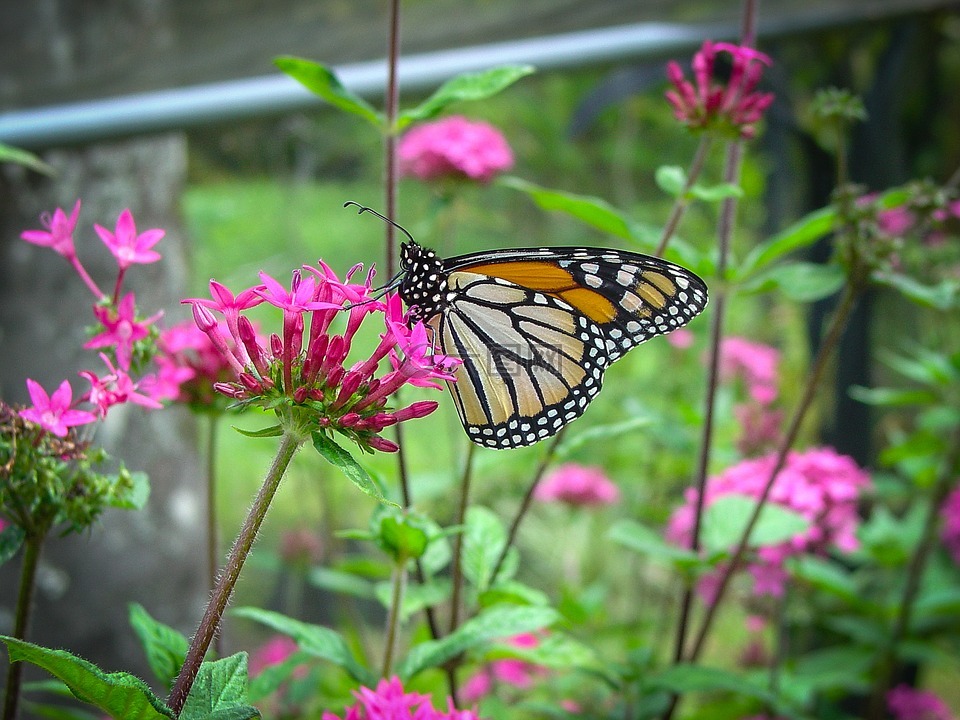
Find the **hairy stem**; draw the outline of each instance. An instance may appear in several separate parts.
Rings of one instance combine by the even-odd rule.
[[[203,617],[193,638],[184,663],[175,682],[167,703],[176,715],[180,714],[194,681],[213,638],[217,632],[228,602],[284,473],[297,450],[305,438],[286,432],[282,436],[278,451],[257,496],[233,545],[226,565],[221,572]]]
[[[401,608],[405,592],[408,574],[406,568],[406,560],[400,560],[395,566],[392,573],[392,590],[391,601],[387,621],[387,637],[382,672],[382,678],[388,678],[392,672],[393,660],[395,654],[398,635],[399,621],[401,614]]]
[[[216,451],[219,414],[210,412],[205,418],[207,423],[206,466],[207,513],[206,517],[207,531],[207,550],[208,586],[212,592],[216,585],[219,556],[218,527],[216,501]],[[222,636],[218,633],[214,641],[214,648],[218,655],[222,655]]]
[[[39,533],[28,533],[24,543],[24,549],[15,615],[13,637],[25,641],[29,625],[37,571],[46,531]],[[22,679],[23,662],[10,662],[8,667],[2,720],[15,720],[17,715]]]

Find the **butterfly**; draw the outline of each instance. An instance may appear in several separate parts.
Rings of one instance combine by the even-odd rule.
[[[454,381],[448,384],[467,437],[479,445],[500,449],[528,446],[552,435],[581,415],[600,390],[605,370],[629,350],[652,337],[678,329],[699,314],[708,302],[706,283],[687,269],[659,258],[621,250],[573,247],[500,249],[443,259],[411,238],[401,245],[399,295],[409,308],[411,323],[421,319],[433,329],[434,341],[443,353],[461,359]]]

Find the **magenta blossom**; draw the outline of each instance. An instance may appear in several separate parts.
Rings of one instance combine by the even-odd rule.
[[[610,505],[616,503],[620,496],[619,488],[607,477],[600,468],[581,466],[571,462],[560,466],[538,483],[534,493],[535,499],[546,502],[562,502],[572,506],[591,506]]]
[[[151,391],[151,396],[159,400],[171,400],[187,403],[198,408],[210,407],[218,395],[213,388],[215,383],[228,380],[231,366],[212,343],[207,335],[199,329],[194,321],[184,321],[163,330],[157,340],[160,353],[153,359],[158,368],[155,378],[155,386]],[[221,333],[229,334],[225,326],[220,328]]]
[[[26,383],[33,406],[20,411],[19,415],[26,420],[40,426],[45,430],[59,437],[66,437],[69,427],[87,425],[97,420],[96,415],[90,412],[72,409],[72,389],[68,380],[64,380],[51,396],[36,382],[27,378]]]
[[[669,344],[676,349],[683,350],[690,348],[693,344],[695,339],[694,333],[687,328],[680,328],[666,335],[666,339]]]
[[[947,497],[943,504],[940,512],[943,524],[941,532],[941,539],[953,558],[954,562],[960,565],[960,488],[955,488]]]
[[[673,108],[676,119],[692,130],[708,129],[747,139],[754,137],[757,124],[774,99],[773,93],[755,92],[761,79],[764,65],[771,66],[771,58],[753,48],[706,40],[694,57],[692,63],[694,83],[687,80],[681,67],[676,61],[670,61],[667,66],[667,75],[673,86],[665,95]],[[717,52],[726,52],[730,57],[732,65],[728,81],[721,80],[716,72]]]
[[[101,377],[90,371],[82,371],[77,373],[91,383],[91,389],[87,397],[88,401],[97,407],[100,417],[105,417],[109,407],[130,402],[151,409],[162,409],[162,405],[156,398],[144,393],[139,392],[140,384],[150,385],[154,382],[148,378],[136,383],[122,367],[115,367],[107,355],[101,353],[100,357],[108,369],[108,373]]]
[[[851,458],[839,454],[831,448],[812,448],[802,452],[792,452],[788,455],[785,466],[777,475],[767,501],[786,508],[804,517],[810,523],[807,528],[790,539],[777,545],[759,547],[748,568],[754,579],[754,592],[759,595],[781,596],[787,579],[784,563],[788,557],[809,553],[821,554],[832,546],[847,553],[859,547],[855,533],[859,522],[857,506],[860,495],[871,486],[870,478]],[[772,453],[759,458],[742,461],[708,480],[704,506],[709,507],[719,498],[730,495],[759,498],[776,461],[776,454]],[[685,504],[673,512],[665,536],[676,544],[690,547],[698,492],[690,487],[685,493]],[[708,576],[699,589],[707,601],[712,601],[716,576]]]
[[[295,270],[289,290],[272,278],[261,272],[262,284],[235,296],[216,284],[217,301],[192,300],[195,323],[230,366],[230,380],[216,383],[213,389],[237,401],[240,406],[255,404],[276,412],[283,427],[297,427],[299,432],[341,433],[367,450],[396,451],[397,445],[379,435],[385,428],[403,421],[425,416],[437,408],[435,401],[419,401],[398,410],[388,406],[396,391],[405,384],[422,385],[452,378],[457,360],[434,353],[421,322],[409,327],[392,323],[393,317],[385,317],[385,328],[378,345],[367,359],[348,364],[355,336],[364,319],[373,314],[385,315],[385,308],[397,304],[389,295],[385,303],[371,297],[372,272],[362,284],[343,282],[324,264],[304,268],[310,275]],[[241,313],[241,305],[252,305],[254,296],[282,309],[282,330],[265,340],[258,337],[250,320]],[[227,328],[220,326],[211,310],[224,314]],[[385,357],[391,359],[391,370],[380,372]],[[344,324],[343,332],[333,332],[339,320]]]
[[[723,339],[720,350],[720,371],[722,380],[730,381],[738,377],[744,380],[751,398],[762,405],[767,405],[777,398],[778,390],[778,369],[780,354],[778,350],[770,346],[749,341],[743,338],[731,336]]]
[[[69,217],[65,213],[61,208],[57,208],[52,216],[48,213],[42,214],[40,218],[42,224],[48,230],[29,230],[21,233],[21,238],[26,241],[39,246],[48,247],[69,260],[76,256],[73,238],[82,202],[78,199]]]
[[[956,720],[956,717],[941,698],[931,691],[924,691],[902,684],[888,691],[886,699],[889,710],[895,720]]]
[[[142,321],[137,319],[135,294],[131,292],[124,296],[116,308],[108,306],[94,306],[94,314],[105,330],[96,335],[84,344],[84,349],[94,349],[106,347],[114,348],[119,366],[127,371],[130,367],[135,343],[147,337],[150,333],[149,326],[162,316],[162,311]]]
[[[264,644],[251,653],[249,660],[249,677],[255,677],[263,672],[266,668],[282,663],[295,654],[299,648],[296,641],[285,635],[274,635]],[[293,673],[293,677],[304,677],[307,672],[307,666],[298,666]]]
[[[95,230],[117,261],[119,267],[122,271],[134,264],[146,264],[155,262],[161,259],[161,255],[152,249],[165,235],[165,231],[161,229],[151,229],[138,234],[133,216],[129,209],[124,209],[117,220],[114,233],[97,224],[93,225]]]
[[[456,710],[449,699],[447,712],[435,709],[430,696],[418,693],[406,693],[400,681],[396,676],[389,680],[381,679],[375,691],[363,686],[354,693],[357,699],[355,704],[347,708],[341,720],[479,720],[479,716],[472,710]],[[340,716],[330,712],[324,712],[321,720],[340,720]]]
[[[401,174],[427,181],[450,177],[489,183],[496,175],[511,168],[514,162],[512,151],[501,133],[488,123],[471,121],[461,116],[452,116],[435,122],[423,124],[410,130],[401,139],[397,149]]]
[[[543,668],[517,658],[504,658],[490,663],[467,680],[462,691],[463,698],[469,702],[475,702],[492,692],[495,684],[500,683],[520,689],[527,689],[533,684],[535,677],[543,672]],[[510,646],[523,649],[534,648],[539,645],[540,639],[536,634],[524,633],[509,638],[507,642]]]

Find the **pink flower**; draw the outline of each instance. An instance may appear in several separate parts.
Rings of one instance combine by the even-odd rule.
[[[788,557],[808,553],[824,553],[829,546],[847,552],[857,549],[858,544],[855,534],[859,521],[857,505],[860,494],[870,486],[870,478],[851,458],[839,454],[831,448],[812,448],[802,452],[792,452],[788,455],[785,466],[777,475],[770,492],[768,502],[787,508],[804,517],[809,523],[808,528],[780,544],[758,548],[748,568],[754,579],[754,592],[759,595],[781,596],[787,576],[783,566]],[[704,506],[709,507],[720,497],[736,494],[758,499],[777,461],[774,453],[759,458],[743,461],[708,479]],[[690,547],[697,494],[696,489],[690,488],[685,493],[686,502],[673,513],[668,523],[666,537],[674,543]],[[708,581],[700,590],[706,602],[713,598],[712,583]]]
[[[474,702],[491,693],[496,683],[502,683],[520,689],[529,688],[537,675],[543,673],[543,668],[517,658],[506,658],[493,661],[468,679],[462,690],[462,697],[469,702]],[[519,648],[536,648],[541,640],[537,635],[530,633],[522,633],[508,639],[508,645]]]
[[[378,684],[376,690],[362,687],[354,693],[357,701],[353,706],[346,708],[343,720],[479,720],[479,716],[472,710],[456,710],[448,698],[448,708],[446,712],[435,709],[430,696],[417,693],[406,693],[398,677],[394,677],[389,680],[383,679]],[[324,712],[321,720],[340,720],[340,716],[330,712]]]
[[[694,333],[687,328],[681,328],[666,335],[667,342],[673,347],[679,350],[687,349],[692,346],[695,338]]]
[[[135,296],[132,292],[124,296],[116,308],[108,306],[94,306],[94,314],[105,330],[86,342],[83,347],[88,350],[105,347],[113,347],[120,367],[126,370],[130,368],[134,345],[138,341],[149,336],[149,326],[159,318],[162,313],[158,313],[142,321],[138,320],[136,315]]]
[[[261,673],[268,667],[282,663],[297,652],[298,648],[296,641],[286,635],[274,635],[261,646],[251,653],[248,666],[250,677],[255,677]],[[308,669],[304,665],[294,670],[294,677],[303,677]]]
[[[666,92],[666,98],[673,108],[676,119],[691,129],[710,129],[746,139],[754,137],[757,124],[775,97],[770,93],[760,93],[755,90],[761,79],[764,65],[771,66],[771,58],[752,48],[707,40],[693,58],[692,67],[695,85],[685,78],[683,70],[677,62],[671,60],[667,66],[667,76],[674,87]],[[728,81],[720,81],[715,72],[718,51],[729,54],[732,65]]]
[[[320,562],[323,556],[323,545],[321,537],[315,532],[304,528],[285,531],[281,538],[281,544],[280,555],[286,562],[297,565],[309,565]]]
[[[758,403],[767,405],[777,398],[778,368],[780,353],[775,348],[759,343],[754,343],[743,338],[731,336],[723,339],[720,350],[720,368],[721,378],[728,381],[741,376],[746,383],[750,396]]]
[[[92,413],[85,411],[71,409],[72,399],[72,389],[68,380],[64,380],[53,394],[48,396],[45,390],[36,382],[31,379],[25,381],[34,406],[20,411],[19,415],[26,420],[41,426],[45,430],[59,437],[66,437],[69,427],[86,425],[96,421],[97,417]]]
[[[397,149],[401,174],[413,176],[421,180],[428,181],[448,177],[488,182],[496,175],[511,168],[514,162],[512,151],[501,133],[491,125],[483,122],[473,122],[461,116],[452,116],[447,118],[415,127],[402,137]]]
[[[49,247],[65,258],[70,259],[76,256],[73,239],[73,235],[77,222],[82,202],[78,199],[69,217],[58,207],[51,217],[47,212],[40,216],[41,224],[48,230],[29,230],[21,233],[22,239],[33,244],[45,247]]]
[[[734,416],[743,431],[737,439],[737,447],[742,456],[754,456],[771,450],[778,446],[781,438],[781,429],[784,412],[753,402],[734,405],[733,410]]]
[[[947,497],[943,504],[940,512],[943,523],[941,534],[942,541],[950,553],[955,563],[960,564],[960,488],[955,488]]]
[[[151,387],[151,396],[159,400],[174,400],[202,408],[210,406],[214,401],[216,394],[213,388],[214,383],[228,380],[231,365],[220,353],[205,333],[198,328],[195,322],[185,320],[162,331],[158,340],[159,354],[153,359],[158,368],[154,383]],[[221,334],[227,332],[225,327],[221,327]]]
[[[133,264],[146,264],[155,262],[161,259],[161,255],[151,248],[164,237],[165,231],[161,229],[151,229],[137,235],[134,219],[130,210],[126,209],[121,212],[113,233],[98,224],[93,225],[95,230],[116,259],[121,272]]]
[[[887,694],[887,705],[895,720],[956,720],[956,718],[941,698],[931,691],[924,691],[902,684],[890,690]]]
[[[538,483],[534,493],[536,499],[546,502],[563,502],[573,506],[589,506],[610,505],[616,503],[620,496],[619,488],[607,478],[601,469],[569,463],[559,467]]]
[[[162,409],[162,405],[156,398],[144,393],[139,392],[140,385],[151,386],[155,381],[148,376],[139,382],[135,382],[123,368],[115,367],[107,355],[100,353],[100,357],[108,369],[108,373],[101,377],[90,371],[85,370],[77,373],[90,382],[91,388],[86,399],[97,407],[100,417],[104,417],[110,407],[129,402],[151,409]]]
[[[0,517],[0,533],[3,533],[11,524],[10,522],[5,519],[1,516]]]
[[[451,380],[456,361],[435,353],[421,322],[411,328],[384,312],[397,302],[389,295],[384,303],[372,297],[372,272],[362,284],[350,283],[355,267],[343,282],[322,262],[319,267],[304,267],[310,275],[294,272],[290,290],[261,272],[262,284],[234,296],[228,289],[211,281],[211,292],[217,300],[192,299],[195,323],[230,367],[228,380],[213,384],[216,391],[237,401],[239,406],[258,405],[268,410],[296,407],[299,429],[339,433],[358,443],[364,450],[396,451],[397,445],[378,434],[389,426],[431,413],[438,403],[424,400],[396,410],[388,405],[394,393],[405,384],[436,386],[435,380]],[[346,365],[356,333],[367,316],[382,313],[385,325],[379,345],[366,360]],[[282,330],[263,341],[242,311],[264,300],[282,310]],[[336,318],[345,316],[345,330],[338,335],[330,332]],[[385,358],[390,358],[391,370],[378,374]],[[219,325],[213,311],[224,315],[225,326]],[[289,411],[280,416],[289,420]]]

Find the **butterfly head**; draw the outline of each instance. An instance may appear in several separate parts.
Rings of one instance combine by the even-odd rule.
[[[434,251],[423,247],[412,240],[401,244],[400,265],[403,276],[399,289],[400,296],[410,310],[410,321],[428,320],[441,311],[447,289],[447,282],[443,260],[438,257]]]

